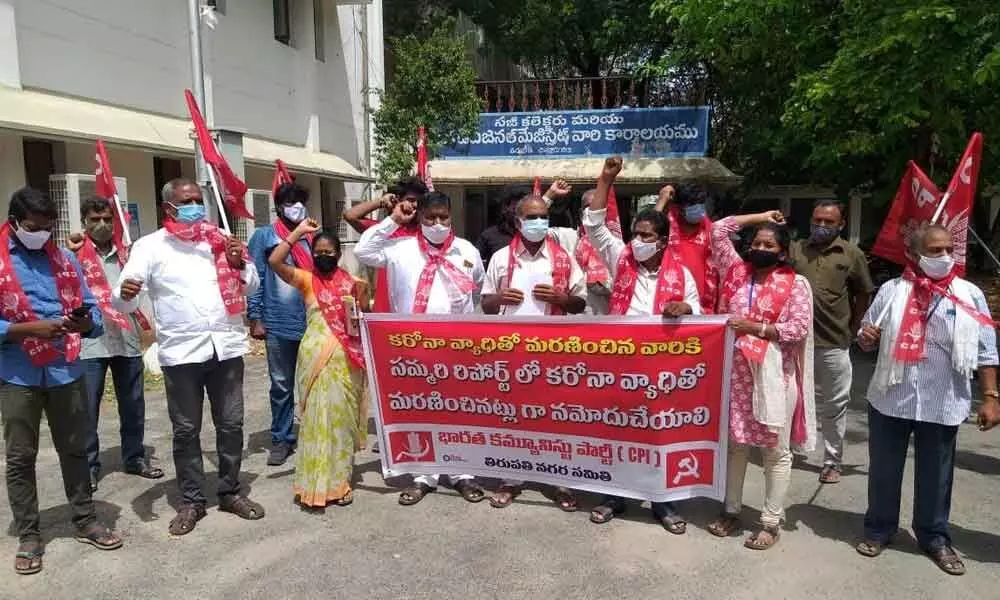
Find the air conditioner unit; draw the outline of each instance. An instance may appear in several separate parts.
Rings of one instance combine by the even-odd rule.
[[[244,200],[246,206],[254,216],[252,221],[239,218],[231,220],[234,235],[245,243],[249,241],[255,230],[270,224],[273,219],[274,212],[272,195],[270,190],[251,189],[246,192]]]
[[[70,234],[82,230],[81,204],[86,198],[96,195],[95,175],[67,173],[50,175],[49,180],[49,192],[51,199],[56,202],[58,210],[58,217],[54,233],[56,243],[62,246],[66,245]],[[119,203],[123,211],[128,215],[128,204],[127,179],[120,177],[114,177],[118,193]],[[138,236],[138,224],[137,219],[133,218],[130,228],[134,238]]]

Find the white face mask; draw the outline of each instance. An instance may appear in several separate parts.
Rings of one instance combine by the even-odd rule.
[[[659,251],[658,242],[645,242],[635,237],[630,243],[634,258],[640,263],[650,259]]]
[[[19,223],[15,234],[24,246],[30,250],[39,250],[49,241],[52,232],[45,230],[33,231],[35,232],[26,231]]]
[[[546,217],[545,219],[528,219],[530,220],[519,219],[520,227],[519,227],[521,235],[529,242],[535,243],[540,242],[546,238],[549,232],[549,221]]]
[[[919,263],[920,269],[930,278],[934,280],[939,280],[944,278],[953,270],[955,263],[953,257],[948,255],[937,257],[931,257],[921,256]]]
[[[301,223],[307,216],[307,210],[303,203],[297,201],[296,203],[282,207],[282,213],[284,217],[293,223]]]
[[[451,226],[438,223],[431,226],[421,224],[422,233],[427,240],[433,244],[442,244],[447,239],[451,232]]]

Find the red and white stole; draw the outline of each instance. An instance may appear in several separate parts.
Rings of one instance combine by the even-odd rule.
[[[384,313],[388,313],[392,311],[389,289],[389,282],[387,272],[387,268],[381,268],[376,270],[376,278],[374,296],[373,312]],[[411,225],[407,225],[398,228],[393,234],[389,236],[389,239],[398,239],[421,234],[419,228]],[[370,226],[377,224],[377,221],[371,221]]]
[[[745,318],[752,321],[762,322],[771,325],[776,323],[791,295],[795,280],[795,271],[789,266],[780,266],[770,273],[764,283],[753,286],[751,302]],[[730,307],[737,291],[750,285],[753,277],[753,269],[748,263],[736,264],[731,268],[725,285],[726,305]],[[754,364],[761,364],[770,344],[769,340],[755,335],[745,334],[737,339],[736,346],[748,361]]]
[[[207,242],[210,246],[213,253],[219,288],[228,315],[244,314],[246,308],[246,300],[241,279],[241,271],[230,266],[226,255],[227,243],[228,239],[216,225],[203,221],[191,224],[183,224],[169,218],[163,223],[168,234],[176,238],[190,243]],[[244,262],[249,262],[250,258],[244,246],[242,256]]]
[[[683,271],[683,267],[670,251],[664,252],[657,279],[657,285],[653,305],[653,315],[661,315],[667,303],[677,301],[683,301],[685,297],[685,279]],[[634,294],[638,278],[639,265],[633,254],[631,245],[627,244],[620,257],[617,266],[617,274],[612,290],[609,315],[625,315],[630,307]]]
[[[0,314],[6,320],[13,323],[23,323],[39,320],[19,281],[11,259],[9,247],[14,231],[9,221],[0,226]],[[66,314],[82,305],[82,288],[80,279],[74,266],[50,238],[42,248],[48,258],[61,304]],[[61,354],[51,341],[33,337],[28,337],[19,342],[34,366],[43,367],[59,359]],[[72,362],[78,358],[81,350],[81,336],[75,332],[62,337],[66,362]]]
[[[610,279],[610,275],[608,269],[592,244],[586,232],[585,228],[581,226],[578,232],[578,242],[574,254],[575,258],[582,269],[586,272],[587,284],[590,285],[597,283],[606,284]]]
[[[711,238],[712,222],[708,217],[704,217],[700,225],[700,232],[689,243],[693,242],[697,246],[703,250],[705,263],[704,293],[699,295],[703,314],[715,314],[718,292],[718,271],[712,248]],[[679,220],[681,219],[679,206],[671,205],[667,214],[670,228],[668,248],[679,256],[679,251],[682,241],[682,232]]]
[[[291,256],[296,267],[310,272],[314,270],[313,260],[311,252],[306,249],[299,242],[291,246]],[[285,223],[279,218],[273,224],[274,229],[280,240],[287,240],[291,232]],[[305,239],[311,244],[312,240],[312,235],[308,235]]]
[[[313,272],[313,289],[323,316],[332,334],[338,339],[350,363],[359,368],[364,368],[364,361],[360,338],[348,334],[347,323],[350,316],[347,312],[343,297],[354,297],[356,306],[359,306],[356,284],[353,278],[342,268],[338,268],[328,276]]]
[[[413,314],[422,314],[426,313],[432,287],[435,277],[440,271],[445,283],[450,289],[449,295],[456,298],[470,294],[476,289],[475,283],[469,275],[447,260],[446,256],[456,236],[451,232],[440,248],[431,245],[424,235],[420,234],[416,236],[421,253],[426,261],[418,282],[413,307]]]
[[[544,242],[548,251],[552,274],[553,282],[552,286],[556,293],[568,292],[572,266],[569,255],[551,236],[547,236]],[[506,287],[510,289],[514,270],[519,264],[517,257],[519,248],[524,248],[524,241],[519,231],[508,247],[508,259],[506,281]],[[555,315],[561,315],[565,314],[561,308],[550,305],[550,314]],[[526,294],[530,294],[532,290],[521,290]]]

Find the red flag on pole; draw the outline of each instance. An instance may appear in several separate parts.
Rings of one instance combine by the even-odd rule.
[[[107,200],[113,204],[112,210],[113,218],[113,241],[120,254],[124,256],[123,249],[127,246],[131,245],[131,241],[128,226],[129,216],[124,213],[119,202],[116,186],[105,146],[102,140],[98,139],[96,143],[95,191],[96,195]]]
[[[276,169],[272,184],[272,197],[276,196],[278,190],[281,185],[293,183],[294,179],[287,169],[282,160],[278,159],[276,162]]]
[[[246,208],[245,197],[248,187],[233,171],[217,148],[191,90],[185,90],[185,95],[190,114],[204,159],[210,168],[214,169],[221,187],[219,191],[223,196],[226,206],[234,216],[246,219],[253,219],[253,214]]]
[[[541,177],[536,176],[534,180],[532,195],[539,196],[542,194],[541,187]]]
[[[968,230],[981,160],[983,140],[981,133],[975,133],[970,140],[966,150],[954,174],[946,194],[942,194],[930,178],[911,160],[908,166],[872,251],[875,255],[901,265],[906,265],[905,250],[910,236],[924,223],[938,222],[950,230],[954,244],[954,255],[959,275],[964,274],[965,270]]]

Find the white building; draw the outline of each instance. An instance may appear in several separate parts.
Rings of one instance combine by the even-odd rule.
[[[57,199],[66,195],[56,188],[94,175],[94,141],[105,139],[114,175],[122,179],[131,211],[137,212],[141,235],[158,228],[158,191],[163,183],[176,176],[195,177],[193,144],[183,90],[192,86],[187,0],[0,0],[0,209],[5,213],[11,191],[25,184],[51,189]],[[378,100],[374,92],[383,86],[382,0],[201,0],[217,8],[215,29],[202,25],[207,120],[213,129],[241,134],[243,163],[232,164],[253,190],[270,190],[275,159],[282,159],[299,181],[312,190],[313,213],[334,224],[345,199],[362,197],[370,180],[370,129],[365,105]],[[259,223],[268,223],[267,196],[258,194],[252,208]]]

